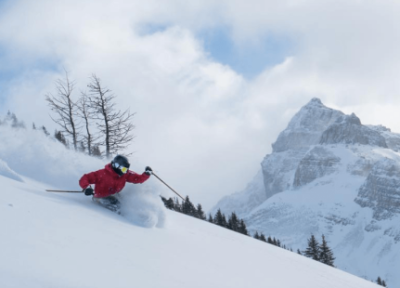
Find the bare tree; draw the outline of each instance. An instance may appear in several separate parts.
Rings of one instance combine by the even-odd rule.
[[[114,100],[116,96],[108,89],[102,86],[99,78],[94,73],[91,77],[91,82],[88,86],[90,94],[89,96],[90,106],[95,112],[93,119],[100,120],[97,124],[98,129],[104,136],[104,140],[99,143],[105,146],[105,154],[107,158],[109,158],[120,150],[125,149],[133,139],[132,131],[135,127],[131,122],[134,114],[131,114],[129,110],[123,112],[119,111],[115,111],[115,104]]]
[[[86,93],[82,92],[81,93],[81,98],[80,98],[78,103],[79,117],[83,119],[86,132],[86,136],[83,136],[86,146],[89,155],[92,155],[93,149],[95,145],[96,137],[91,133],[90,126],[90,120],[94,118],[93,108],[91,110],[90,105],[89,98]]]
[[[46,100],[52,111],[56,113],[58,117],[55,119],[51,118],[54,122],[61,126],[62,129],[61,132],[65,132],[72,137],[73,146],[75,150],[77,150],[78,136],[78,132],[79,128],[76,123],[75,118],[77,115],[75,102],[71,99],[72,92],[74,88],[74,83],[70,81],[67,71],[65,71],[65,80],[59,79],[56,82],[57,95],[55,97],[50,93],[46,95]]]

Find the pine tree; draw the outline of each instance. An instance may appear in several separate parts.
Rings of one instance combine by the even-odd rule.
[[[382,280],[379,276],[376,281],[377,284],[384,287],[387,287],[386,283],[383,279]]]
[[[166,200],[165,205],[168,209],[173,210],[174,210],[174,202],[172,198],[168,198],[170,199]]]
[[[380,277],[378,277],[376,283],[377,281],[377,284],[382,286],[382,281]]]
[[[198,218],[204,220],[206,220],[206,216],[202,208],[201,204],[198,204],[197,206],[196,213]]]
[[[174,203],[172,198],[166,199],[165,197],[161,196],[161,198],[164,204],[167,209],[174,210]]]
[[[178,199],[176,197],[174,200],[174,210],[177,212],[182,212],[182,205],[180,204]]]
[[[226,218],[225,214],[222,214],[222,225],[221,226],[226,228],[228,224]]]
[[[299,249],[297,249],[297,253],[300,255],[303,255]]]
[[[54,137],[60,142],[66,146],[67,146],[67,143],[65,138],[62,132],[60,131],[55,130],[55,132]]]
[[[260,240],[260,237],[257,230],[254,236],[255,239]]]
[[[47,136],[51,135],[50,134],[47,130],[45,126],[42,126],[41,128],[45,135]]]
[[[320,251],[319,257],[319,261],[323,263],[333,267],[335,258],[333,255],[333,253],[327,244],[326,240],[324,235],[322,235],[322,243],[319,249]]]
[[[260,240],[264,242],[267,242],[265,235],[262,233],[260,235]]]
[[[239,220],[235,212],[232,212],[232,213],[229,220],[230,220],[231,224],[231,228],[232,230],[237,232],[238,230],[239,232]]]
[[[227,226],[225,215],[224,216],[219,208],[215,216],[214,217],[214,223],[220,226],[225,227]]]
[[[190,200],[188,195],[186,197],[182,204],[182,213],[187,214],[185,215],[195,216],[196,218],[196,210],[194,206]]]
[[[211,214],[209,214],[208,221],[209,222],[214,224],[214,220]]]
[[[238,226],[238,231],[236,231],[240,233],[248,236],[248,232],[244,221],[245,220],[241,219]]]
[[[320,252],[320,246],[314,235],[312,234],[310,238],[309,240],[308,238],[308,246],[304,252],[303,251],[304,255],[308,257],[318,261],[319,260]]]
[[[32,124],[32,129],[35,130],[36,130],[36,126],[34,122]]]

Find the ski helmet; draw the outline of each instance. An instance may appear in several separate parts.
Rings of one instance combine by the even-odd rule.
[[[128,160],[125,156],[119,155],[118,155],[112,160],[111,165],[113,169],[117,174],[121,176],[126,173],[130,166],[130,164]]]

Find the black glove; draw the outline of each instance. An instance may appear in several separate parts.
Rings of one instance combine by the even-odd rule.
[[[84,190],[84,194],[87,196],[90,196],[94,194],[94,192],[93,188],[89,187]]]
[[[146,166],[145,171],[144,173],[148,175],[151,175],[153,171],[151,168],[152,167]]]

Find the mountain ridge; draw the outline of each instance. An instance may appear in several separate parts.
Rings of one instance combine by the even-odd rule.
[[[340,111],[327,107],[317,98],[313,98],[295,114],[273,144],[273,151],[262,160],[259,175],[242,191],[225,197],[216,204],[215,209],[219,208],[227,214],[237,210],[239,216],[245,219],[248,229],[252,232],[258,231],[278,238],[289,247],[303,250],[311,233],[326,236],[337,258],[337,266],[358,275],[369,275],[375,271],[380,271],[391,284],[400,284],[400,279],[394,267],[400,267],[400,256],[398,252],[400,235],[400,188],[400,162],[399,145],[400,135],[392,132],[384,126],[364,125],[355,114],[347,115]],[[256,204],[254,199],[261,199]]]

